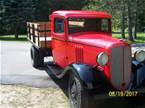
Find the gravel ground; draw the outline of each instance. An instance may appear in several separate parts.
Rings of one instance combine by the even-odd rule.
[[[5,85],[1,85],[0,88],[0,108],[69,108],[68,100],[66,96],[64,94],[60,89],[50,87],[48,88],[37,88],[25,86]]]

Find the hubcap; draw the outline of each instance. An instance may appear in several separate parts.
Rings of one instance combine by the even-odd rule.
[[[71,102],[74,107],[75,108],[77,108],[78,102],[78,90],[77,85],[75,81],[73,81],[72,85],[70,90]]]

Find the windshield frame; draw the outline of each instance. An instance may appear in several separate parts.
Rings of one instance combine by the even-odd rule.
[[[102,20],[103,19],[107,19],[108,21],[108,31],[91,31],[94,32],[99,33],[97,32],[101,33],[99,32],[105,33],[109,33],[109,35],[112,31],[111,25],[112,23],[111,22],[111,18],[106,18],[92,17],[68,17],[67,20],[67,34],[70,35],[75,33],[70,33],[69,30],[70,29],[69,26],[70,26],[69,23],[69,19],[98,19]],[[89,31],[83,31],[84,33],[87,32],[91,32]],[[83,33],[81,32],[75,32],[78,33]]]

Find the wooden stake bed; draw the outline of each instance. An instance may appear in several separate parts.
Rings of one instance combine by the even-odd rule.
[[[30,43],[35,44],[35,46],[39,47],[40,48],[50,48],[51,46],[51,33],[50,26],[50,22],[27,22],[27,31],[28,35],[27,33],[28,39],[32,42]]]

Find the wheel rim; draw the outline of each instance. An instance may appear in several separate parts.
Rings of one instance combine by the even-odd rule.
[[[80,100],[79,96],[80,98],[79,93],[80,92],[77,86],[76,80],[74,78],[73,80],[70,87],[70,102],[72,107],[74,108],[78,108],[79,104],[79,98]]]

